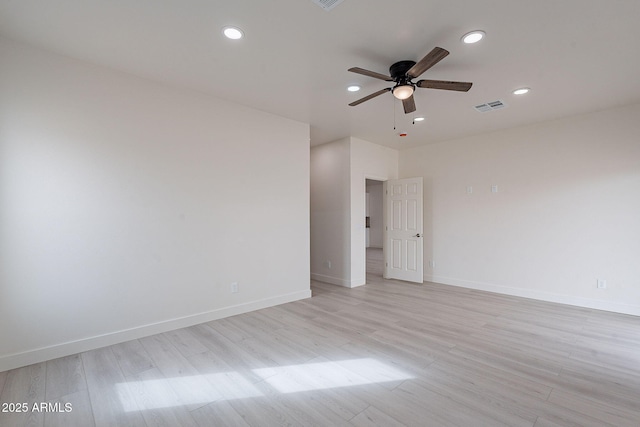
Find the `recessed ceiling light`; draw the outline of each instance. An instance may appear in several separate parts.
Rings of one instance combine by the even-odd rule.
[[[236,27],[225,27],[223,30],[223,34],[228,38],[234,40],[241,39],[243,36],[243,31]]]
[[[424,121],[426,119],[423,117],[415,117],[414,120],[416,122]]]
[[[520,88],[513,91],[512,93],[515,95],[522,95],[527,94],[530,90],[530,88],[524,87],[525,88]]]
[[[484,38],[485,34],[485,32],[480,30],[476,30],[468,33],[463,36],[461,40],[466,44],[471,44],[479,42],[480,40]]]
[[[361,89],[360,86],[354,85],[350,86],[346,89],[350,92],[356,92],[360,90]]]

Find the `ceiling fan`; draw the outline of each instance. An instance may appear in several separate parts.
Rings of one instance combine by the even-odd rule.
[[[440,47],[436,47],[418,62],[407,60],[396,62],[389,69],[390,76],[357,67],[350,68],[348,71],[383,80],[397,83],[393,87],[382,89],[356,101],[349,104],[351,106],[355,106],[387,92],[391,91],[397,99],[402,100],[405,114],[417,111],[413,94],[416,87],[423,88],[449,90],[467,92],[471,87],[473,83],[438,80],[420,80],[414,83],[412,80],[418,77],[446,57],[450,52]]]

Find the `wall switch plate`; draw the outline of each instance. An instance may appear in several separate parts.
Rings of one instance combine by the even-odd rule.
[[[239,287],[238,282],[234,282],[232,283],[231,284],[231,293],[238,293],[239,291]]]
[[[435,261],[433,260],[429,260],[429,266],[432,268],[436,267],[435,266]]]
[[[466,189],[467,194],[472,194],[473,192],[473,187],[471,186],[467,186]]]
[[[497,193],[498,191],[498,185],[492,185],[491,188],[491,192],[493,193]]]
[[[598,279],[597,282],[597,288],[600,289],[606,289],[607,287],[607,281],[602,279]]]

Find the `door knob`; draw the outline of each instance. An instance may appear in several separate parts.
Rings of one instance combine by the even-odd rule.
[[[415,237],[421,237],[423,236],[419,233],[414,236]]]

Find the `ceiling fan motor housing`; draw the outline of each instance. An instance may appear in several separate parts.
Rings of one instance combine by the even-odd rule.
[[[407,60],[403,61],[400,61],[393,64],[389,69],[390,76],[397,82],[402,79],[409,80],[406,76],[407,72],[417,63],[414,61]]]

